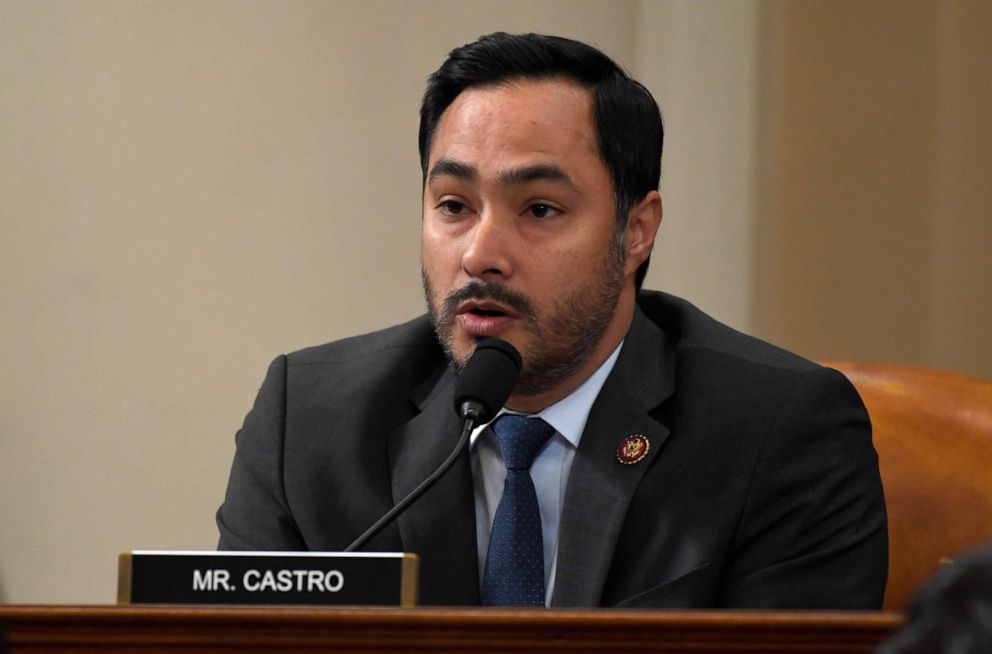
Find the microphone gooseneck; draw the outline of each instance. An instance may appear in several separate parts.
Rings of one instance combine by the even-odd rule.
[[[506,402],[515,386],[522,364],[521,356],[512,345],[499,339],[486,339],[478,343],[474,352],[456,380],[454,394],[454,408],[464,422],[460,437],[455,447],[441,465],[410,493],[385,514],[343,551],[352,552],[362,547],[409,506],[438,480],[453,464],[461,452],[465,451],[471,433],[476,426],[490,420]]]

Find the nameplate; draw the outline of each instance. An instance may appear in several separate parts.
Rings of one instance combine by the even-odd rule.
[[[242,552],[183,551],[131,551],[119,555],[118,604],[269,604],[415,606],[417,599],[418,560],[417,555],[398,553]]]

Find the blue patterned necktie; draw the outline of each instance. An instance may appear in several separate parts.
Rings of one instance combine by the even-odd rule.
[[[529,470],[536,455],[555,431],[542,419],[506,414],[492,424],[507,471],[503,493],[493,521],[482,586],[482,604],[489,606],[526,605],[544,606],[545,601],[543,541],[540,513],[536,492]]]

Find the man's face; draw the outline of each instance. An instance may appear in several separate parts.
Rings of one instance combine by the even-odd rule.
[[[436,330],[450,358],[463,365],[481,338],[496,337],[509,341],[520,351],[525,364],[515,395],[537,395],[557,387],[589,358],[614,320],[617,302],[625,281],[622,245],[613,246],[617,236],[612,180],[598,153],[591,93],[576,84],[558,80],[516,82],[469,89],[460,94],[443,115],[432,138],[424,196],[422,258],[425,292]]]

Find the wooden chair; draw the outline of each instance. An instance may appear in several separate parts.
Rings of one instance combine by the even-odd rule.
[[[992,382],[955,373],[896,365],[855,363],[825,363],[845,374],[858,390],[868,410],[873,426],[874,443],[878,453],[888,512],[890,547],[889,576],[884,605],[885,610],[904,610],[918,587],[941,563],[992,541]]]

